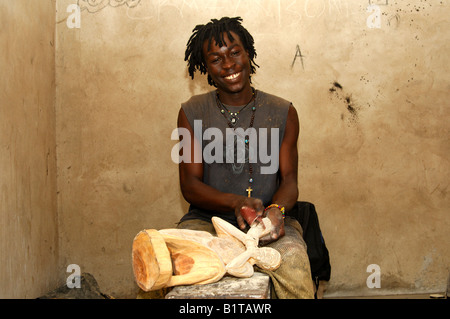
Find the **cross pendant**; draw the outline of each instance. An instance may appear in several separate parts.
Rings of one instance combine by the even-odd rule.
[[[246,190],[248,194],[248,197],[251,197],[251,192],[254,190],[249,186]]]

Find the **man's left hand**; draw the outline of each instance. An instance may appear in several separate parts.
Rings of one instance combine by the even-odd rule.
[[[272,229],[270,233],[264,237],[260,238],[259,243],[262,245],[266,245],[274,241],[275,241],[285,235],[284,224],[284,219],[282,214],[279,208],[275,207],[273,207],[265,211],[265,216],[263,217],[268,217],[271,221],[272,225]]]

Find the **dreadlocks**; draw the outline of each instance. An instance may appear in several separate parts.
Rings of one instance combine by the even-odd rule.
[[[224,17],[219,20],[213,19],[205,25],[198,25],[193,29],[193,33],[190,38],[187,44],[187,48],[185,52],[185,61],[188,61],[188,72],[192,79],[196,70],[199,70],[201,74],[207,74],[207,69],[203,54],[203,45],[205,40],[208,40],[208,45],[209,47],[214,39],[221,48],[224,44],[224,33],[226,32],[230,41],[234,41],[234,39],[230,32],[231,31],[238,35],[244,46],[244,49],[248,52],[250,61],[250,74],[254,74],[258,66],[253,60],[256,56],[256,52],[254,46],[254,39],[250,34],[241,24],[242,18],[238,17],[231,18],[227,17]],[[208,83],[213,86],[215,85],[208,74]]]

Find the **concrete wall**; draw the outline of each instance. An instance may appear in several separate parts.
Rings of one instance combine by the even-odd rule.
[[[312,201],[318,210],[322,228],[331,256],[333,270],[328,292],[329,296],[432,292],[444,290],[449,272],[449,142],[448,74],[450,39],[449,5],[443,1],[370,1],[380,13],[379,26],[366,1],[226,1],[177,1],[163,2],[150,0],[96,1],[57,0],[56,7],[52,1],[0,1],[2,87],[0,145],[1,149],[0,296],[35,297],[65,281],[68,264],[79,264],[81,271],[93,274],[104,292],[121,297],[134,297],[136,290],[131,265],[131,245],[135,234],[143,228],[172,228],[188,208],[179,191],[177,165],[172,162],[170,154],[176,142],[170,139],[180,104],[194,94],[209,90],[204,76],[190,82],[183,57],[186,43],[194,26],[222,16],[242,16],[246,27],[254,35],[260,68],[253,80],[256,88],[277,94],[293,102],[300,116],[300,200]],[[381,289],[369,289],[366,285],[369,264],[378,264],[381,271]],[[76,25],[76,14],[69,5],[78,3],[81,7],[80,26]],[[55,131],[57,165],[55,161]]]
[[[242,16],[246,27],[254,35],[260,68],[254,78],[255,87],[291,99],[301,116],[300,159],[300,200],[311,201],[316,205],[332,261],[333,272],[328,291],[328,296],[361,294],[426,292],[444,290],[449,272],[449,156],[449,86],[448,73],[450,41],[449,5],[444,1],[377,1],[380,20],[373,19],[377,11],[368,11],[369,2],[363,1],[228,1],[165,1],[104,1],[93,7],[81,0],[81,23],[79,28],[69,28],[67,6],[76,1],[58,1],[57,26],[57,88],[58,182],[62,265],[78,263],[84,271],[92,272],[109,294],[126,295],[135,289],[132,275],[130,249],[133,237],[142,228],[172,228],[188,207],[179,192],[177,166],[171,161],[170,153],[175,142],[170,139],[180,104],[194,94],[209,90],[204,76],[190,82],[183,57],[186,43],[194,26],[222,16]],[[369,289],[366,285],[369,264],[378,264],[381,270],[381,289]]]
[[[56,190],[55,90],[55,62],[54,53],[55,1],[12,1],[0,0],[0,7],[0,150],[0,298],[36,298],[54,288],[57,282],[58,248]]]

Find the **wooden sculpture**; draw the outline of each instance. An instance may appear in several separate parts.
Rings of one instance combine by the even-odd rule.
[[[205,284],[219,281],[226,273],[238,277],[250,277],[254,274],[253,265],[268,270],[274,270],[278,268],[281,262],[281,256],[275,249],[267,247],[258,247],[259,239],[271,232],[272,225],[269,218],[256,218],[246,234],[231,224],[217,217],[213,217],[212,221],[218,237],[212,235],[208,232],[184,229],[167,229],[159,230],[149,229],[139,232],[133,240],[132,256],[134,276],[139,287],[145,291],[157,290],[166,287],[195,284]]]

